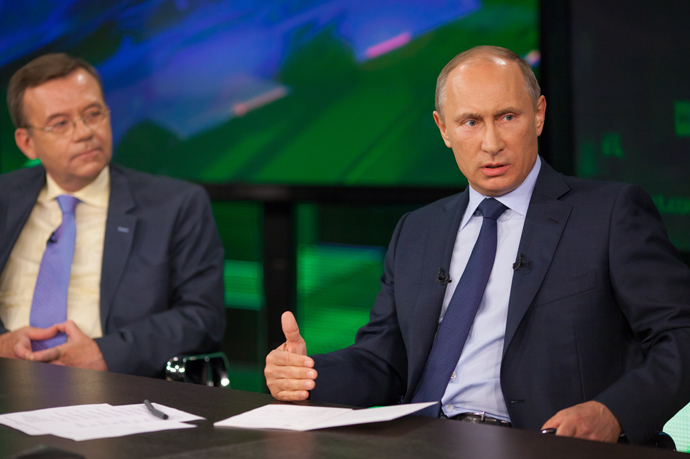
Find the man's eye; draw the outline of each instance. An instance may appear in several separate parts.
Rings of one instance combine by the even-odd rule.
[[[102,113],[102,111],[98,110],[93,110],[95,111],[90,111],[85,114],[84,118],[87,123],[96,121],[97,120],[101,117]]]
[[[464,124],[469,127],[473,127],[477,125],[477,121],[475,120],[466,120]]]
[[[62,130],[66,128],[68,124],[68,121],[64,120],[63,120],[55,123],[54,123],[50,126],[52,130]]]
[[[515,119],[515,115],[511,114],[507,115],[505,115],[504,118],[506,121],[511,121]]]

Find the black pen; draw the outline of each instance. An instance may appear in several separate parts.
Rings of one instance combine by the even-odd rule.
[[[147,400],[144,400],[144,403],[150,413],[159,418],[165,420],[166,420],[170,417],[168,415],[160,411],[153,407],[151,403]]]

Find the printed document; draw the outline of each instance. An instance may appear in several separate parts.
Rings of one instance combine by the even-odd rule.
[[[79,405],[51,408],[32,411],[12,413],[0,415],[0,423],[18,430],[30,435],[44,435],[49,434],[78,441],[102,438],[117,437],[139,433],[179,429],[186,429],[197,427],[184,422],[204,419],[204,418],[169,407],[155,403],[151,404],[157,409],[168,415],[170,419],[164,420],[160,419],[151,414],[143,403],[139,404],[114,406],[105,404],[99,404]]]
[[[354,410],[346,408],[331,408],[282,404],[271,404],[216,422],[213,426],[224,427],[234,427],[260,429],[277,429],[302,431],[393,420],[421,410],[438,402],[430,402],[428,403],[418,403]]]

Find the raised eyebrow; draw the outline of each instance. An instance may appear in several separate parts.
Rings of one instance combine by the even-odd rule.
[[[455,118],[455,123],[459,123],[465,120],[472,119],[481,119],[481,115],[478,114],[478,113],[468,112],[467,113],[463,113],[459,115]]]
[[[523,113],[523,111],[517,108],[511,106],[503,109],[497,112],[495,116],[498,117],[511,113],[518,114],[518,115]]]

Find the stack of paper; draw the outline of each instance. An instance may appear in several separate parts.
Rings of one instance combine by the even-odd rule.
[[[439,402],[428,402],[355,410],[344,408],[330,408],[281,404],[268,405],[216,422],[213,426],[224,427],[278,429],[302,431],[393,420],[420,410]]]
[[[150,413],[144,404],[113,406],[105,403],[101,404],[80,405],[52,408],[0,415],[0,424],[14,428],[30,435],[43,435],[50,434],[78,441],[102,438],[116,437],[139,433],[179,429],[194,428],[195,426],[183,422],[205,419],[204,418],[172,408],[153,403],[154,407],[168,415],[169,419],[161,420]]]

